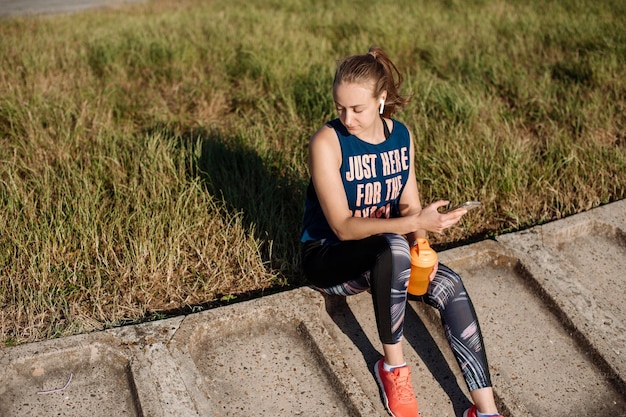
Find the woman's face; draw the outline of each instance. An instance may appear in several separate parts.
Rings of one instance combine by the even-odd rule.
[[[375,98],[373,94],[373,83],[348,83],[342,82],[335,87],[334,92],[334,99],[339,118],[342,123],[351,134],[361,137],[361,138],[370,136],[375,122],[380,119],[379,111],[380,105],[380,99]]]

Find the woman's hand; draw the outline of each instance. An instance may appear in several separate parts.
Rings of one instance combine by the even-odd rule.
[[[467,211],[466,209],[459,209],[446,213],[440,213],[438,209],[449,204],[449,202],[444,200],[439,200],[425,207],[417,214],[421,223],[423,224],[423,229],[429,232],[437,233],[441,233],[446,229],[457,223]]]

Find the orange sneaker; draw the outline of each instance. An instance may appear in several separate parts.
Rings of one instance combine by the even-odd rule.
[[[374,368],[376,379],[382,394],[384,400],[384,404],[387,410],[392,417],[418,417],[418,406],[412,385],[410,370],[408,366],[396,368],[391,372],[387,372],[383,366],[384,358],[378,361]]]

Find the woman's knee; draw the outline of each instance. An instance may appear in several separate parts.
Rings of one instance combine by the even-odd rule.
[[[400,270],[410,268],[410,248],[408,243],[404,236],[399,235],[395,234],[384,234],[385,237],[388,243],[394,263]]]
[[[437,272],[435,277],[431,283],[428,291],[431,301],[438,309],[443,310],[451,303],[460,298],[467,298],[466,290],[460,275],[443,264],[439,264]]]
[[[382,280],[392,287],[399,290],[406,287],[409,275],[410,263],[409,245],[403,236],[395,234],[384,234],[380,235],[376,235],[377,248],[375,265],[372,269],[372,276],[375,281]],[[372,286],[376,286],[376,282]]]

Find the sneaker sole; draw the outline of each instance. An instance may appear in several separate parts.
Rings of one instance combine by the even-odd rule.
[[[383,404],[386,410],[390,416],[395,417],[396,417],[390,409],[389,406],[388,399],[385,392],[384,387],[384,386],[380,377],[378,367],[379,369],[379,364],[380,360],[375,363],[374,370],[376,381],[378,385],[379,389],[380,392],[383,399]]]

